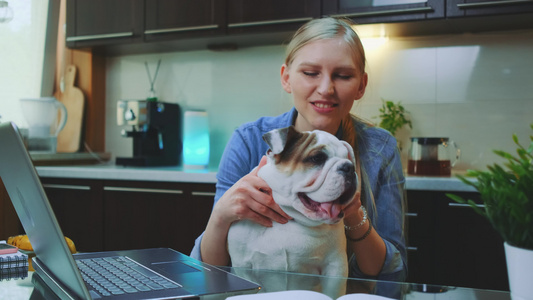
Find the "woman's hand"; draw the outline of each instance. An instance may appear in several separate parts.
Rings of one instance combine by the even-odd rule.
[[[359,188],[353,198],[352,202],[345,207],[344,210],[345,215],[344,219],[344,223],[346,226],[353,227],[360,223],[362,221],[363,217],[362,205],[360,200],[360,196],[361,194]]]
[[[271,227],[273,221],[284,224],[291,218],[285,213],[281,209],[274,201],[272,196],[271,189],[263,179],[257,176],[259,169],[263,167],[267,161],[266,156],[263,156],[258,166],[248,174],[235,183],[218,201],[213,210],[213,214],[223,223],[230,224],[235,221],[247,219],[267,227]]]

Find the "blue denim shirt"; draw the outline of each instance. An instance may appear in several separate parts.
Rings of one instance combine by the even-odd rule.
[[[369,197],[373,196],[375,205],[366,205],[370,218],[375,229],[385,242],[386,248],[386,258],[381,271],[376,279],[404,281],[407,273],[407,262],[405,240],[403,226],[404,178],[399,154],[395,138],[386,131],[376,127],[372,127],[357,121],[355,125],[358,136],[359,150],[359,157],[363,174],[366,174],[368,184],[367,188],[371,189],[372,193],[363,193],[363,197]],[[268,146],[262,139],[263,134],[272,130],[292,125],[297,115],[297,111],[293,108],[288,112],[276,117],[263,117],[254,122],[243,124],[234,132],[227,145],[221,159],[217,176],[215,203],[236,182],[258,165],[262,157],[268,151]],[[350,277],[368,278],[359,269],[355,259],[350,257]],[[201,260],[200,245],[203,233],[195,242],[191,257]],[[369,199],[365,203],[371,203]]]

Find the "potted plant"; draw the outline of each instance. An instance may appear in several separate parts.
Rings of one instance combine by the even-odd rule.
[[[531,281],[533,277],[533,136],[531,136],[531,144],[526,148],[521,145],[516,135],[513,135],[513,141],[517,146],[516,155],[494,149],[495,154],[505,159],[504,165],[495,164],[488,167],[488,171],[482,171],[468,170],[466,176],[457,176],[462,182],[475,188],[479,192],[485,208],[478,207],[474,201],[464,199],[454,194],[447,194],[448,197],[459,203],[467,203],[477,212],[488,219],[491,224],[502,237],[504,242],[511,294],[513,299],[533,299],[533,285]],[[465,177],[472,177],[476,180],[470,180]]]
[[[389,131],[394,137],[397,131],[405,125],[407,125],[412,129],[412,124],[410,120],[405,117],[410,113],[401,105],[401,102],[396,103],[382,99],[382,106],[379,110],[381,120],[378,126]]]
[[[411,121],[406,117],[409,113],[401,104],[401,102],[395,103],[392,101],[382,99],[382,106],[379,110],[380,114],[379,117],[381,120],[378,126],[389,131],[394,137],[398,130],[407,125],[412,129],[412,125]],[[402,143],[398,140],[398,147],[401,151],[402,147]]]

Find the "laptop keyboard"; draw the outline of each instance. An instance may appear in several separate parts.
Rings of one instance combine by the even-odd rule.
[[[136,293],[145,291],[158,290],[181,287],[182,286],[160,275],[145,268],[139,264],[123,256],[117,256],[113,257],[88,259],[83,259],[75,260],[84,280],[88,286],[89,290],[97,291],[101,296],[107,296]]]

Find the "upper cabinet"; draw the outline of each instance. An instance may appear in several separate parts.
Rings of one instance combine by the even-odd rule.
[[[179,38],[215,36],[220,35],[225,33],[226,15],[225,1],[215,0],[197,0],[193,1],[173,0],[150,0],[145,2],[145,22],[144,35],[146,41],[154,41],[167,40]]]
[[[320,0],[293,0],[289,1],[283,0],[270,0],[266,1],[252,0],[227,0],[227,8],[228,22],[227,26],[229,34],[236,33],[246,33],[284,31],[291,31],[296,29],[306,22],[314,18],[319,18],[321,15]]]
[[[67,0],[67,46],[73,48],[91,47],[95,52],[107,55],[116,55],[201,49],[228,50],[249,46],[268,45],[279,45],[288,40],[295,30],[307,21],[327,15],[351,18],[358,24],[381,24],[390,36],[398,35],[403,36],[456,33],[533,28],[533,0],[329,0],[138,0]]]
[[[361,24],[376,23],[383,23],[420,20],[441,18],[445,18],[445,2],[440,0],[332,0],[332,1],[322,1],[322,12],[324,15],[348,17],[352,19],[357,23]]]
[[[451,17],[485,16],[492,15],[515,14],[520,13],[533,12],[533,0],[454,0],[447,0],[447,16]]]
[[[68,47],[85,47],[101,45],[107,45],[119,43],[130,43],[142,41],[143,19],[143,0],[68,0],[66,7],[67,18],[66,31],[66,42]]]

